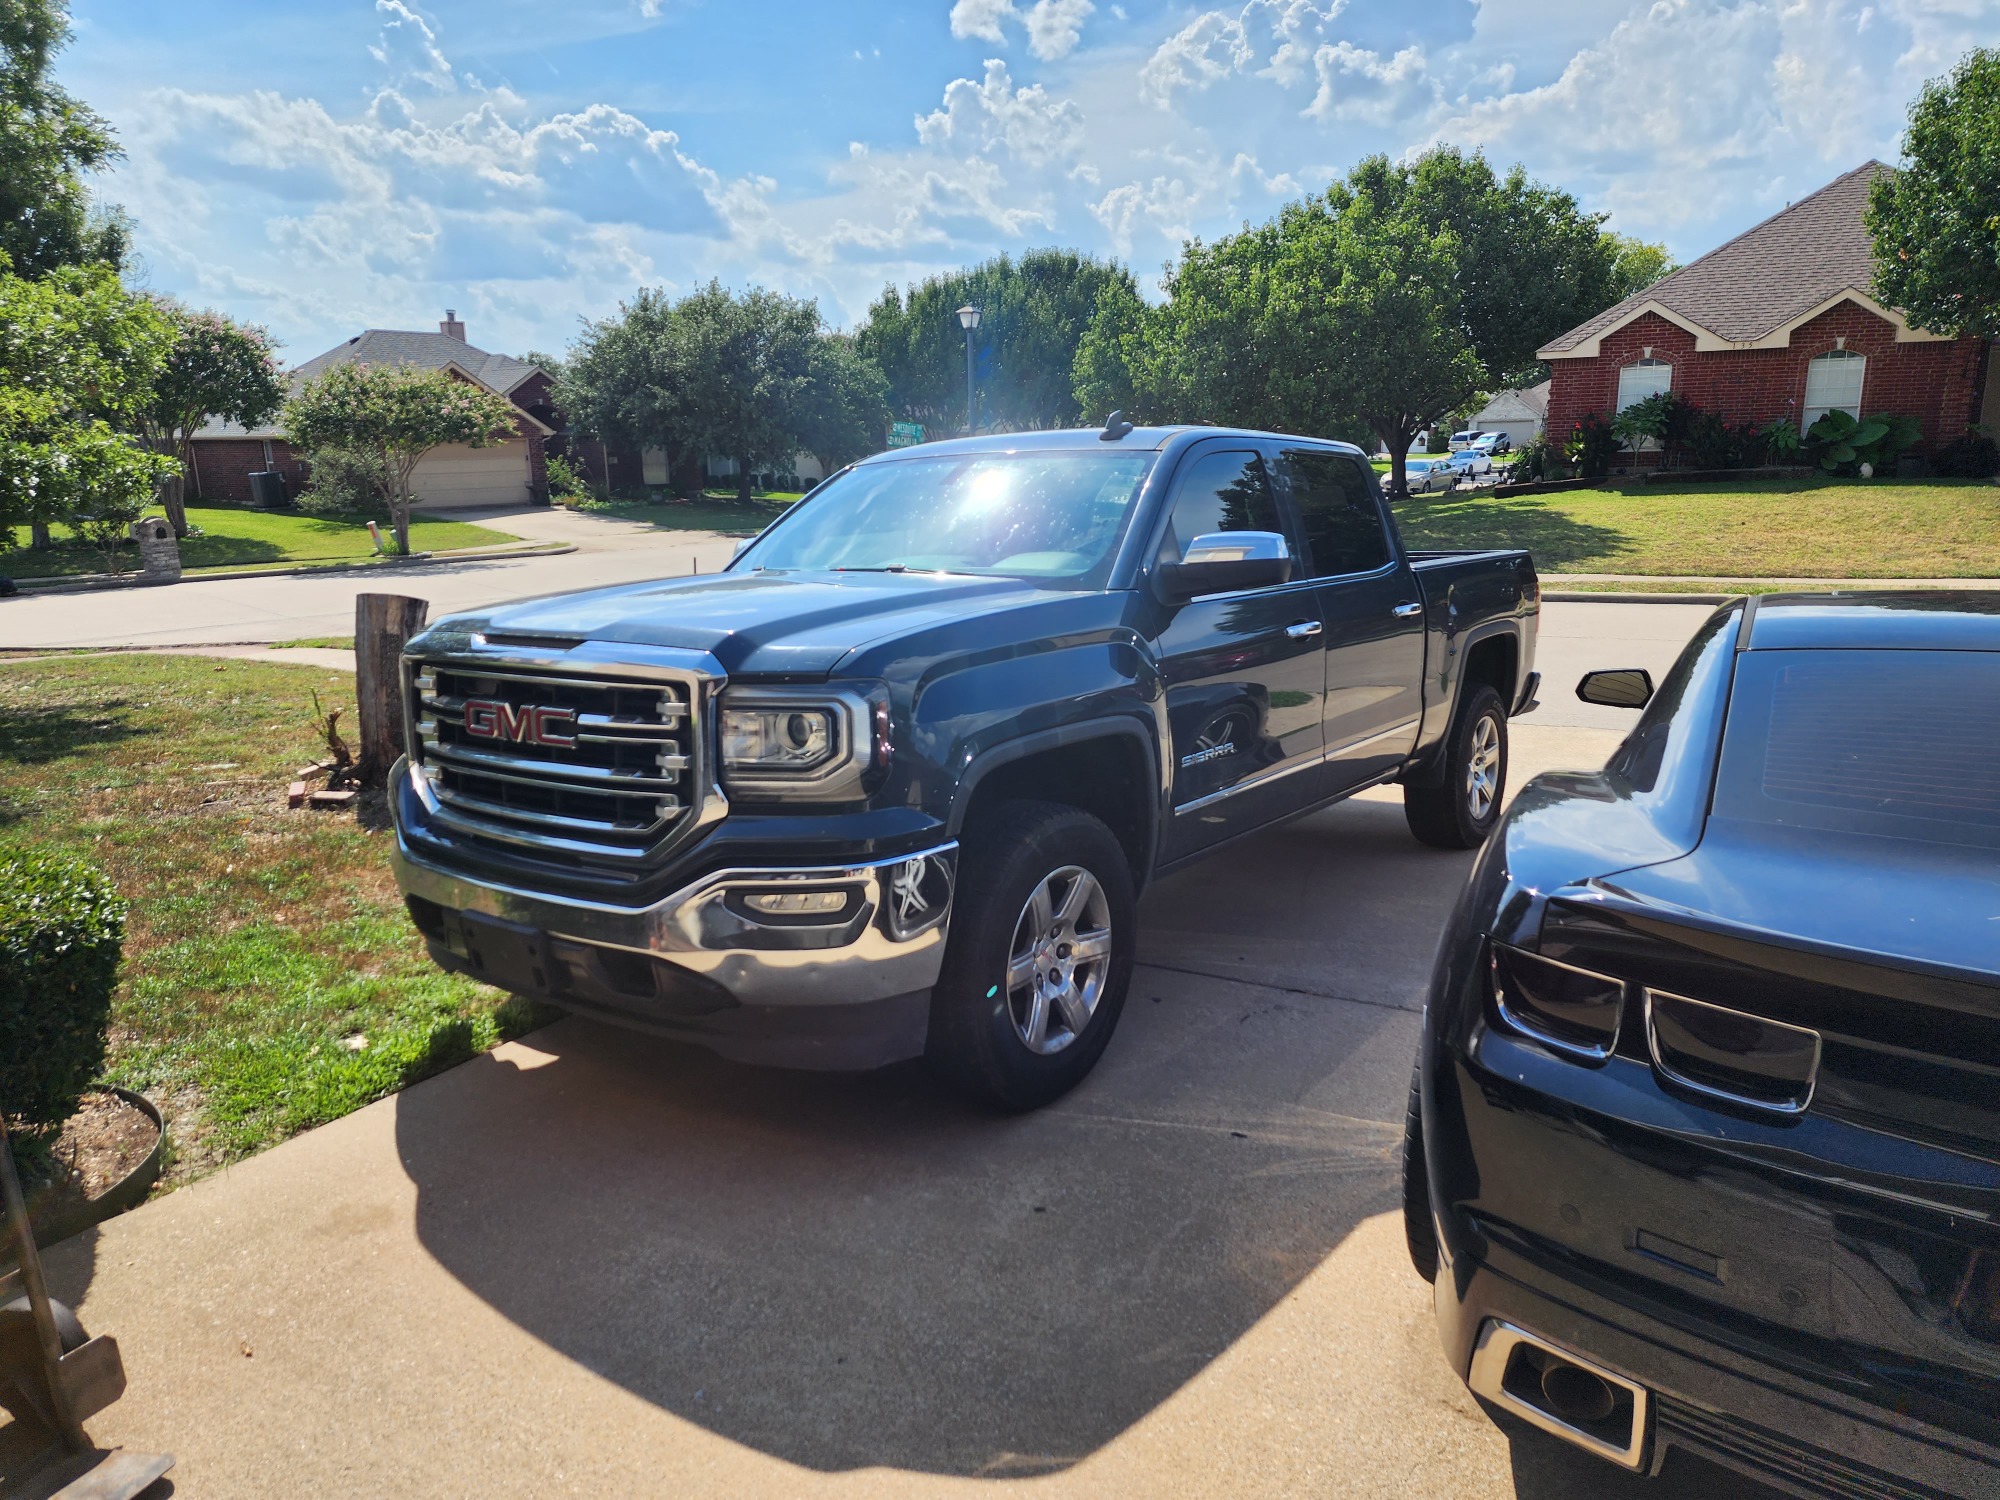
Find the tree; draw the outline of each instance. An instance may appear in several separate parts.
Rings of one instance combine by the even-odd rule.
[[[390,478],[389,500],[396,547],[408,555],[412,473],[425,454],[442,445],[461,444],[479,447],[515,434],[519,412],[505,396],[442,371],[352,362],[339,363],[299,389],[283,407],[281,419],[290,443],[307,453],[327,449],[345,450],[374,460]]]
[[[1680,268],[1663,244],[1644,241],[1610,231],[1604,231],[1604,238],[1612,254],[1612,294],[1615,301],[1621,301],[1653,285]]]
[[[52,83],[49,76],[51,59],[69,38],[64,0],[0,0],[0,247],[18,275],[32,280],[64,265],[93,262],[117,265],[125,258],[128,234],[124,219],[115,213],[94,213],[82,173],[104,167],[119,153],[104,121]]]
[[[555,375],[554,403],[562,410],[572,430],[641,450],[656,448],[667,452],[671,472],[677,476],[706,455],[689,450],[686,439],[689,414],[676,338],[673,303],[663,289],[641,288],[630,302],[622,303],[617,316],[589,324],[567,358],[554,367],[542,364]]]
[[[681,398],[683,439],[703,451],[723,454],[737,460],[740,501],[750,500],[754,473],[765,466],[789,465],[800,448],[812,375],[814,346],[821,336],[819,313],[812,303],[753,287],[738,297],[713,280],[675,305],[670,325],[671,361]]]
[[[194,311],[170,299],[159,298],[158,307],[175,332],[174,343],[139,415],[139,432],[150,448],[175,458],[179,470],[162,485],[161,500],[177,536],[186,536],[185,475],[190,470],[193,434],[212,416],[253,428],[271,418],[281,406],[285,393],[269,333],[259,326],[238,324],[214,311]]]
[[[1901,309],[1919,327],[1942,333],[2000,339],[2000,50],[1984,48],[1968,52],[1947,79],[1929,81],[1910,110],[1901,171],[1876,178],[1865,220],[1874,239],[1876,296],[1886,305]]]
[[[818,338],[811,351],[808,382],[802,394],[799,433],[800,446],[818,460],[825,474],[880,449],[889,412],[887,381],[879,369],[857,352],[851,339],[836,334]]]
[[[44,531],[51,522],[65,522],[94,542],[119,537],[140,514],[161,479],[175,470],[173,459],[146,451],[127,435],[172,342],[172,329],[149,300],[127,293],[111,268],[99,265],[61,267],[34,281],[14,274],[0,254],[0,545],[12,545],[13,527],[25,523]]]
[[[1126,268],[1067,249],[1031,250],[1017,260],[1003,255],[957,273],[930,278],[902,293],[887,287],[855,332],[855,345],[886,375],[893,414],[943,432],[960,430],[966,421],[965,336],[955,312],[961,305],[977,305],[983,314],[974,341],[978,378],[978,425],[990,431],[1074,426],[1082,417],[1100,418],[1105,413],[1080,408],[1074,366],[1080,343],[1106,298],[1138,300],[1135,284]]]
[[[1107,299],[1079,351],[1075,369],[1079,396],[1099,402],[1119,394],[1128,413],[1152,420],[1214,420],[1338,437],[1365,426],[1393,455],[1393,487],[1404,485],[1403,459],[1415,434],[1469,402],[1481,390],[1512,386],[1539,373],[1535,349],[1618,299],[1614,246],[1568,194],[1528,179],[1520,166],[1498,178],[1483,157],[1440,146],[1407,164],[1371,156],[1326,192],[1286,206],[1274,220],[1211,244],[1191,241],[1166,279],[1167,303],[1157,310]]]

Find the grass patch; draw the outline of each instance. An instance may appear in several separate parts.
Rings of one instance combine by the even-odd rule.
[[[729,534],[755,535],[802,496],[791,491],[756,495],[747,506],[738,502],[733,491],[709,490],[699,499],[658,503],[631,500],[585,501],[574,507],[584,512],[653,526],[665,530],[707,531]]]
[[[1475,490],[1412,497],[1394,507],[1406,542],[1411,548],[1520,547],[1530,550],[1543,573],[1600,572],[1711,577],[2000,577],[2000,488],[1982,480],[1914,482],[1804,479],[1689,485],[1652,485],[1510,497]]]
[[[271,649],[291,649],[314,648],[345,650],[352,650],[355,646],[355,638],[351,636],[331,636],[292,639],[274,643]]]
[[[152,1096],[169,1114],[176,1150],[168,1181],[174,1184],[375,1100],[544,1020],[528,1005],[434,968],[407,919],[386,863],[391,836],[380,817],[285,810],[284,786],[317,749],[308,722],[313,691],[353,724],[353,676],[302,666],[150,655],[19,662],[0,674],[0,842],[61,849],[104,868],[131,904],[125,960],[114,1008],[108,1078]]]
[[[184,570],[362,560],[375,556],[373,543],[361,519],[263,511],[231,506],[189,505],[187,520],[204,534],[183,539],[180,550]],[[0,572],[15,578],[59,577],[105,571],[103,553],[75,539],[66,527],[52,527],[54,546],[45,550],[0,551]],[[413,551],[438,551],[498,545],[520,539],[484,526],[417,515],[411,519],[411,544]],[[128,569],[137,567],[136,545],[125,546]]]

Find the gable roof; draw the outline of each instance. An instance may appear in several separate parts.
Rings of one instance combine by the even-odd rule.
[[[356,361],[372,364],[454,370],[476,383],[511,397],[513,392],[542,369],[537,365],[502,354],[490,353],[441,332],[370,329],[286,372],[288,390],[296,392],[302,384],[337,365]],[[282,437],[282,430],[270,424],[251,429],[212,418],[193,434],[196,439]],[[521,418],[549,432],[555,431],[523,408]]]
[[[338,364],[354,361],[432,369],[455,367],[503,394],[508,394],[535,374],[540,367],[503,354],[490,353],[441,332],[370,329],[298,366],[292,375],[307,380]]]
[[[1551,380],[1543,380],[1535,385],[1497,392],[1474,417],[1474,423],[1523,417],[1545,420],[1548,406]]]
[[[1650,311],[1695,334],[1697,351],[1786,346],[1794,328],[1841,301],[1852,300],[1895,324],[1899,341],[1934,340],[1946,337],[1911,328],[1901,313],[1877,303],[1870,293],[1874,272],[1873,246],[1863,216],[1875,178],[1895,170],[1873,159],[1677,271],[1552,340],[1537,352],[1542,360],[1596,356],[1602,337]]]

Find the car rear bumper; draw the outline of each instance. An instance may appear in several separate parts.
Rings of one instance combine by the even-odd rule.
[[[413,919],[439,965],[520,994],[699,1043],[738,1060],[820,1068],[869,1068],[921,1054],[926,1038],[929,994],[942,966],[956,865],[956,841],[871,862],[744,867],[711,871],[650,906],[624,907],[505,886],[432,865],[402,836],[400,817],[393,866]],[[838,893],[844,904],[828,914],[759,914],[746,904],[749,896]]]
[[[1991,1496],[2000,1492],[2000,1453],[1982,1452],[1913,1421],[1810,1384],[1739,1346],[1705,1338],[1698,1332],[1601,1295],[1514,1247],[1493,1243],[1441,1269],[1434,1290],[1441,1340],[1462,1379],[1470,1374],[1474,1348],[1488,1322],[1511,1324],[1630,1380],[1649,1392],[1647,1429],[1641,1436],[1640,1468],[1656,1474],[1671,1447],[1686,1448],[1792,1494],[1908,1500]]]

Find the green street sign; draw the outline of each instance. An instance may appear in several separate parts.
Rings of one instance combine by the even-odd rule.
[[[925,439],[925,429],[921,424],[910,422],[891,422],[888,433],[888,447],[894,449],[921,444]]]

